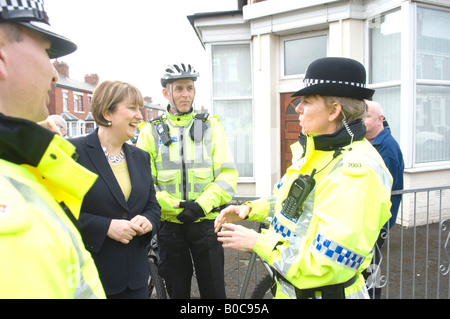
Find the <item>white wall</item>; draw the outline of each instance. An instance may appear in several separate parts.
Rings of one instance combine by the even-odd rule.
[[[280,179],[280,121],[278,84],[279,72],[279,38],[272,34],[265,34],[253,38],[253,98],[255,141],[255,195],[260,196],[267,196],[272,193],[273,185]]]
[[[403,217],[400,209],[397,219],[397,223],[407,227],[411,227],[415,225],[424,225],[428,223],[433,223],[450,218],[450,189],[441,191],[419,192],[414,196],[414,194],[403,194],[403,202],[401,208],[403,208]],[[437,170],[435,171],[424,171],[404,174],[404,189],[408,190],[426,188],[430,188],[440,186],[450,186],[450,170]]]

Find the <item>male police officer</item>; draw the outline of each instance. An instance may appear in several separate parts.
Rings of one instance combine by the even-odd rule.
[[[2,259],[0,266],[0,298],[105,298],[94,262],[84,246],[76,225],[82,198],[97,177],[73,161],[75,147],[57,134],[53,133],[34,123],[46,119],[48,112],[49,92],[59,77],[49,60],[75,51],[77,46],[67,39],[39,26],[49,22],[41,0],[22,1],[0,1],[0,255]]]
[[[173,64],[166,69],[161,80],[164,95],[169,103],[166,113],[142,128],[137,146],[148,151],[151,156],[152,172],[157,192],[157,198],[161,206],[161,217],[163,222],[158,237],[158,241],[161,254],[159,269],[166,282],[170,298],[189,298],[193,271],[192,261],[195,267],[201,298],[225,298],[224,279],[224,252],[214,232],[213,223],[218,213],[216,209],[231,200],[236,188],[238,174],[222,127],[218,118],[204,114],[195,114],[193,110],[193,102],[195,95],[194,82],[199,75],[190,64]]]

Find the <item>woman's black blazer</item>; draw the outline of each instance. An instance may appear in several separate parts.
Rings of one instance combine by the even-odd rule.
[[[132,189],[127,202],[104,154],[98,136],[98,128],[92,133],[86,136],[75,138],[70,140],[76,147],[80,164],[98,175],[96,182],[86,195],[83,201],[80,214],[81,232],[85,247],[91,252],[99,273],[104,288],[107,295],[119,293],[128,287],[132,289],[142,288],[147,282],[149,274],[147,252],[147,246],[150,242],[152,235],[158,232],[160,224],[160,207],[156,199],[150,164],[150,154],[127,143],[123,145],[131,181]],[[106,236],[112,218],[130,220],[137,215],[142,215],[148,218],[154,227],[151,233],[134,237],[129,244],[123,244]]]

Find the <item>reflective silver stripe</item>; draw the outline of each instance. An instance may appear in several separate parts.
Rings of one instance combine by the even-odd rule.
[[[314,189],[310,194],[305,201],[304,205],[303,212],[300,217],[297,221],[296,226],[293,232],[289,230],[285,230],[285,226],[281,225],[278,220],[275,216],[272,222],[272,227],[276,228],[280,231],[286,234],[290,233],[289,234],[288,240],[290,244],[286,249],[281,252],[281,259],[274,263],[274,268],[279,272],[284,276],[285,276],[291,266],[295,261],[298,256],[300,244],[301,241],[306,234],[312,219],[313,213],[315,194],[315,189]]]
[[[300,244],[301,241],[306,234],[310,224],[313,215],[315,195],[315,188],[307,198],[304,204],[304,209],[302,214],[296,223],[294,231],[289,230],[286,226],[282,225],[275,215],[272,221],[271,225],[276,232],[279,233],[289,241],[290,245],[280,253],[282,258],[274,263],[274,268],[284,276],[285,276],[292,264],[298,256]],[[388,174],[378,162],[369,157],[364,155],[365,162],[379,175],[383,184],[386,188],[390,189],[391,181]],[[340,157],[334,167],[329,171],[328,176],[343,166],[343,158]]]
[[[390,191],[392,187],[392,181],[388,173],[379,162],[375,160],[370,157],[364,155],[364,159],[367,164],[374,170],[375,170],[380,177],[383,185]]]
[[[29,186],[14,179],[8,176],[4,177],[16,188],[26,201],[37,206],[43,211],[49,215],[70,238],[74,246],[78,256],[80,269],[66,269],[70,271],[73,270],[75,274],[80,274],[76,281],[76,285],[73,298],[78,299],[82,299],[97,298],[90,286],[87,283],[84,278],[82,270],[85,262],[80,247],[76,238],[72,232],[61,218],[48,204],[48,203],[39,196],[34,189]],[[72,267],[78,265],[72,265]]]
[[[226,192],[232,197],[233,197],[235,192],[232,186],[227,182],[223,180],[217,180],[213,182],[220,187],[220,188]]]
[[[292,264],[298,256],[300,244],[301,241],[306,234],[311,222],[313,215],[315,195],[315,187],[304,202],[303,212],[297,221],[294,231],[289,230],[286,226],[283,226],[275,216],[272,221],[271,225],[277,233],[279,233],[284,237],[286,237],[290,244],[286,249],[281,252],[281,259],[275,262],[274,267],[278,272],[285,276]],[[342,156],[330,171],[329,174],[333,173],[333,172],[343,165]]]
[[[278,283],[276,284],[280,285],[280,291],[287,295],[288,297],[292,299],[296,299],[297,298],[296,296],[295,287],[291,284],[288,282],[284,280],[281,280],[276,282]]]
[[[156,162],[155,165],[157,169],[162,170],[180,170],[182,165],[181,162],[177,161],[170,161],[168,162]],[[193,162],[186,162],[185,165],[186,169],[190,169],[197,168],[195,169],[202,168],[211,168],[212,166],[212,162],[197,163]]]
[[[275,205],[276,207],[277,197],[275,196],[271,196],[267,198],[266,199],[269,204],[269,213],[267,218],[272,218],[275,214]]]
[[[151,124],[152,136],[153,134],[155,149],[156,154],[155,158],[158,158],[158,155],[161,151],[162,162],[166,162],[170,160],[169,147],[163,144],[162,143],[158,133],[156,129],[157,125]]]
[[[202,141],[198,142],[194,142],[195,154],[195,160],[193,160],[197,163],[201,163],[203,160],[203,145]]]
[[[370,298],[369,294],[365,285],[362,285],[361,290],[359,290],[351,294],[345,296],[347,297],[344,298],[349,299],[370,299]]]
[[[234,162],[225,162],[221,164],[220,168],[215,169],[214,174],[217,177],[224,169],[235,170],[236,170],[236,167]]]
[[[166,191],[171,194],[174,194],[176,191],[176,185],[171,185],[157,184],[157,190],[162,191]]]
[[[156,178],[155,183],[158,190],[165,190],[172,194],[176,193],[178,189],[183,199],[186,195],[184,194],[185,190],[180,188],[185,184],[189,199],[193,200],[192,196],[199,196],[191,193],[201,193],[209,183],[214,182],[221,188],[232,196],[234,195],[234,189],[225,181],[214,181],[214,178],[218,176],[224,168],[235,169],[234,163],[223,163],[219,169],[212,171],[214,164],[211,157],[212,139],[211,121],[206,122],[207,128],[204,134],[201,142],[191,142],[191,138],[189,134],[189,128],[196,122],[192,120],[185,126],[175,126],[169,121],[164,122],[170,126],[172,133],[177,132],[177,136],[172,137],[173,141],[170,147],[163,145],[156,130],[156,124],[152,128],[152,132],[155,142],[156,154],[155,166],[157,175],[164,171],[176,170],[180,172],[180,184],[168,181],[165,184]],[[189,172],[198,169],[211,169],[211,179],[205,177],[203,183],[201,179],[192,178]],[[173,147],[178,147],[178,153],[173,153]],[[173,155],[180,155],[176,158],[171,158],[171,150]]]

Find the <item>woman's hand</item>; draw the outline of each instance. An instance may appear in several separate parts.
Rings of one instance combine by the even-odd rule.
[[[143,235],[149,232],[153,229],[152,225],[149,220],[145,217],[141,215],[138,215],[136,216],[130,220],[130,223],[132,223],[138,226],[140,226],[140,228],[137,232],[137,235]]]
[[[247,205],[239,205],[241,206],[230,205],[221,211],[219,215],[216,217],[214,225],[215,230],[216,234],[220,229],[224,223],[235,223],[239,221],[244,220],[248,215],[250,211],[250,207]]]
[[[107,233],[107,236],[115,240],[124,244],[128,244],[141,228],[140,226],[134,224],[127,220],[117,219],[112,219]]]
[[[142,235],[147,233],[152,230],[152,225],[147,218],[141,215],[138,215],[129,221],[120,219],[112,219],[107,233],[107,236],[111,238],[124,244],[128,244],[136,235]]]
[[[222,242],[224,248],[229,248],[244,252],[248,252],[253,250],[260,235],[255,231],[239,225],[229,224],[227,223],[222,225],[222,230],[218,234],[218,241]]]

